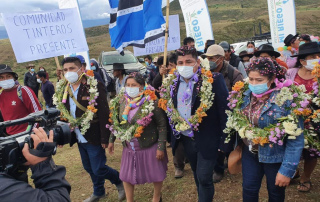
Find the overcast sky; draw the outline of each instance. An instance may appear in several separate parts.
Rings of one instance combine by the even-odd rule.
[[[58,9],[58,0],[1,0],[0,7],[0,13],[5,13],[9,12],[11,13],[18,12],[41,11],[47,10]],[[104,18],[109,16],[109,5],[108,0],[78,0],[82,17],[82,20],[95,19],[99,19]],[[0,26],[3,26],[3,23],[0,14]]]

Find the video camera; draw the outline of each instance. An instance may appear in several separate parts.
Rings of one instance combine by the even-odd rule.
[[[60,111],[51,107],[50,109],[40,111],[30,114],[23,118],[4,122],[0,122],[0,131],[9,126],[18,125],[28,123],[28,129],[24,132],[20,133],[6,137],[0,137],[0,171],[8,173],[13,171],[21,165],[27,161],[23,156],[22,151],[25,143],[28,143],[30,149],[33,149],[33,141],[31,137],[33,125],[37,124],[45,130],[48,135],[50,130],[53,130],[54,134],[53,141],[58,145],[62,145],[70,143],[71,136],[71,132],[68,124],[60,121],[58,121],[60,117]],[[52,150],[51,155],[54,155],[56,151],[56,147]]]

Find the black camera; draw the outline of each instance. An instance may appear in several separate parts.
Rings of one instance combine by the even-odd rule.
[[[33,142],[30,136],[32,133],[32,129],[36,123],[37,124],[44,129],[49,136],[49,130],[53,130],[54,134],[54,138],[53,141],[58,145],[62,145],[70,143],[71,136],[71,132],[68,124],[57,120],[61,119],[60,118],[60,111],[53,108],[49,108],[49,109],[36,112],[29,115],[23,118],[4,122],[0,122],[0,131],[9,126],[17,125],[21,124],[28,123],[28,129],[24,132],[20,133],[6,137],[0,137],[0,171],[9,173],[17,168],[21,165],[26,162],[26,161],[22,153],[23,148],[25,143],[28,143],[30,149],[33,149]],[[56,146],[50,154],[54,155],[56,150]]]

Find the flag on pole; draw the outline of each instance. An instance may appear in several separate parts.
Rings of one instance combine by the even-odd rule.
[[[109,30],[110,35],[111,39],[111,46],[117,49],[117,51],[121,53],[125,47],[130,46],[134,46],[144,48],[146,43],[165,35],[165,21],[162,12],[162,0],[108,0],[111,8]]]

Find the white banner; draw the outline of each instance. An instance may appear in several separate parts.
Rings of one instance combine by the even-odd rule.
[[[56,9],[56,10],[36,12],[20,13],[7,13],[1,14],[11,43],[18,63],[26,62],[35,60],[48,58],[63,55],[71,52],[88,51],[88,46],[83,32],[83,28],[78,13],[76,9]]]
[[[268,4],[269,16],[271,35],[273,48],[277,49],[279,47],[283,47],[284,45],[284,41],[285,37],[289,34],[291,34],[295,35],[296,33],[296,24],[295,5],[294,0],[268,0]]]
[[[61,9],[72,8],[76,8],[78,12],[79,18],[82,19],[81,17],[80,11],[78,3],[78,0],[58,0],[59,8]],[[87,51],[85,52],[71,52],[67,54],[64,55],[64,57],[72,57],[76,55],[82,55],[85,59],[87,66],[87,67],[85,68],[90,69],[90,63],[89,52]],[[81,19],[81,24],[83,27],[82,23],[82,20]],[[83,31],[84,33],[84,30]]]
[[[186,30],[186,36],[194,38],[195,42],[195,46],[198,51],[204,51],[206,41],[208,40],[212,40],[214,39],[212,30],[212,26],[210,16],[206,2],[206,0],[179,0],[181,8],[183,12],[185,22]]]
[[[169,17],[169,28],[168,47],[168,51],[176,50],[176,49],[180,48],[180,32],[179,19],[179,15],[172,15],[170,16]],[[142,48],[134,47],[134,55],[137,56],[146,55],[165,52],[164,51],[165,38],[164,36],[155,40],[145,44],[145,48]]]

